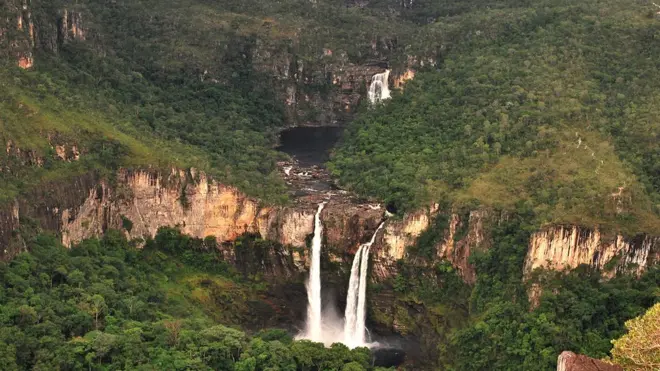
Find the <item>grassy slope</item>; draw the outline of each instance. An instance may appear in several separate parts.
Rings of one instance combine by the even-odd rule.
[[[269,50],[290,50],[307,62],[314,62],[325,48],[331,48],[338,56],[345,52],[354,63],[368,60],[372,39],[397,32],[401,38],[412,33],[413,25],[395,16],[383,17],[380,11],[350,9],[329,0],[316,5],[296,0],[273,2],[254,1],[237,4],[231,1],[174,0],[165,2],[151,0],[114,2],[110,5],[103,1],[90,0],[76,4],[74,9],[83,13],[86,41],[66,44],[57,55],[37,50],[35,68],[30,73],[10,67],[2,71],[2,141],[11,140],[23,150],[34,150],[48,160],[54,158],[48,136],[57,136],[69,144],[76,144],[88,157],[98,157],[96,142],[110,141],[120,148],[118,158],[110,162],[92,158],[85,164],[52,164],[58,169],[25,169],[16,163],[11,163],[15,177],[2,180],[3,199],[10,199],[48,175],[61,178],[91,169],[105,170],[120,166],[193,166],[204,169],[216,177],[268,202],[286,202],[283,183],[275,171],[275,161],[282,156],[272,150],[276,132],[285,125],[282,104],[274,95],[275,82],[272,76],[258,72],[251,57],[258,47],[261,54]],[[59,10],[70,6],[64,2],[43,3],[35,0],[30,9],[38,29],[46,29]],[[27,37],[20,33],[11,33],[9,37]],[[202,74],[207,82],[199,82]]]
[[[458,15],[438,19],[431,27],[446,38],[450,47],[441,70],[421,74],[406,87],[406,91],[383,107],[372,110],[356,120],[330,166],[344,183],[361,192],[376,195],[405,207],[412,207],[431,199],[446,197],[465,203],[477,202],[498,207],[524,207],[535,211],[538,223],[573,223],[604,226],[629,232],[660,232],[658,167],[657,120],[660,113],[653,105],[657,91],[646,77],[657,75],[650,38],[660,27],[656,20],[648,17],[648,6],[584,1],[576,5],[552,0],[531,7],[513,2],[501,2],[491,8],[477,7]],[[623,198],[624,211],[618,214],[611,194],[618,192],[618,187],[625,187]]]

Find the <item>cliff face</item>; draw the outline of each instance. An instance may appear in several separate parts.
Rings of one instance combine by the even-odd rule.
[[[446,259],[455,267],[466,282],[472,284],[476,281],[476,273],[473,265],[469,263],[469,258],[475,249],[486,249],[490,247],[490,232],[492,224],[497,223],[505,217],[504,215],[496,214],[495,211],[486,209],[479,209],[471,211],[466,215],[461,216],[455,213],[451,214],[444,240],[437,248],[437,255],[439,259]]]
[[[639,274],[648,266],[657,263],[660,246],[660,238],[647,236],[640,236],[630,239],[617,235],[610,239],[605,239],[599,230],[591,230],[574,226],[556,226],[533,234],[530,238],[530,243],[524,267],[525,274],[529,275],[535,268],[546,268],[560,271],[574,269],[580,265],[585,264],[602,271],[608,277],[620,272]]]
[[[4,19],[0,19],[0,42],[4,47],[0,56],[13,58],[19,67],[26,69],[33,68],[35,61],[34,55],[39,50],[50,52],[57,52],[62,45],[73,40],[81,41],[86,39],[86,31],[83,21],[84,7],[75,4],[75,10],[65,8],[54,10],[50,4],[29,0],[7,0],[0,8],[1,14],[8,16]]]
[[[163,174],[155,172],[121,170],[112,182],[95,178],[91,175],[83,176],[65,185],[49,184],[25,198],[4,206],[0,212],[0,238],[6,248],[2,255],[5,260],[16,254],[21,248],[15,248],[20,229],[32,220],[44,228],[58,232],[64,245],[69,246],[86,238],[100,235],[110,228],[122,230],[129,238],[152,237],[161,226],[179,227],[184,233],[201,238],[213,235],[219,242],[230,241],[245,233],[258,233],[263,238],[298,247],[305,247],[308,236],[313,233],[316,204],[299,204],[289,207],[265,207],[234,188],[225,186],[211,180],[203,173],[179,171]],[[383,211],[365,204],[349,204],[344,201],[331,199],[322,214],[324,236],[331,258],[339,261],[352,259],[352,255],[359,245],[369,240],[382,219]],[[388,264],[402,257],[405,241],[412,241],[428,224],[428,220],[419,215],[412,215],[388,227],[381,249],[382,257]],[[299,267],[306,264],[297,254],[294,259]]]
[[[345,52],[321,49],[314,55],[305,55],[294,49],[260,42],[252,55],[256,69],[275,77],[278,82],[277,90],[286,108],[290,125],[302,126],[317,126],[340,125],[350,120],[362,100],[366,98],[373,75],[381,73],[391,67],[388,61],[389,57],[393,52],[391,42],[386,39],[375,43],[374,48],[370,51],[374,61],[360,64],[353,63]],[[418,57],[410,57],[407,64],[395,70],[390,78],[389,87],[403,88],[405,82],[415,78],[415,68],[419,66]],[[434,64],[433,59],[427,59],[427,64]]]
[[[300,203],[286,207],[266,207],[234,188],[214,182],[201,172],[176,170],[166,174],[149,171],[120,170],[112,183],[87,174],[61,185],[47,184],[25,197],[3,206],[0,210],[0,240],[4,247],[1,257],[8,260],[24,247],[21,237],[22,229],[39,227],[58,232],[64,244],[69,246],[86,238],[100,235],[110,228],[122,230],[129,238],[152,237],[161,226],[179,227],[184,233],[197,237],[215,236],[219,242],[230,241],[245,233],[258,233],[262,238],[297,247],[305,247],[307,239],[313,232],[316,203]],[[546,268],[562,271],[586,264],[602,271],[606,277],[620,272],[639,273],[659,260],[660,238],[642,235],[628,240],[621,235],[607,241],[598,230],[559,226],[539,231],[531,236],[524,271],[528,277],[535,268]],[[333,261],[349,264],[360,244],[368,241],[384,218],[382,210],[372,205],[355,203],[340,198],[330,200],[322,214],[325,241],[329,258]],[[437,258],[449,260],[468,283],[474,283],[476,274],[468,259],[475,249],[487,249],[490,245],[489,229],[506,217],[491,210],[481,209],[464,214],[451,213],[444,238],[437,244]],[[382,232],[377,236],[372,255],[374,280],[382,281],[396,274],[396,262],[406,256],[406,250],[430,225],[440,210],[437,204],[386,222]],[[61,149],[62,156],[70,161],[79,156],[71,149]],[[299,269],[306,265],[305,254],[295,254],[294,261]]]
[[[412,245],[415,241],[429,226],[432,219],[438,210],[438,205],[431,205],[429,208],[405,215],[401,220],[396,220],[390,221],[386,224],[381,236],[377,236],[372,252],[373,267],[372,274],[374,280],[381,281],[391,277],[396,274],[396,262],[406,256],[406,247]]]

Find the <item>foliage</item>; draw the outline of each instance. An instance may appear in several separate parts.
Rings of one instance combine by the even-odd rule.
[[[245,318],[222,316],[225,325],[217,323],[211,314],[218,311],[239,312],[244,311],[242,301],[252,300],[250,281],[243,281],[224,264],[219,263],[216,248],[203,245],[211,240],[191,239],[172,229],[164,229],[142,250],[138,250],[118,232],[110,231],[101,240],[93,239],[83,241],[69,250],[60,245],[52,235],[39,235],[29,243],[30,252],[21,254],[9,263],[0,263],[0,358],[5,370],[46,369],[134,369],[267,370],[271,369],[312,370],[370,369],[371,356],[367,349],[350,350],[340,344],[326,349],[322,344],[294,341],[282,330],[263,331],[252,339],[239,329],[225,326],[245,323]],[[199,301],[195,293],[208,286],[212,280],[221,283],[232,297],[229,307]],[[202,275],[207,283],[191,288],[191,277]]]
[[[300,67],[306,76],[298,76],[305,94],[324,94],[335,88],[322,72],[327,64],[342,62],[363,63],[390,55],[392,60],[405,60],[406,49],[396,47],[396,41],[408,43],[416,39],[414,25],[381,7],[365,9],[351,8],[336,0],[312,2],[297,0],[267,1],[220,1],[180,0],[162,1],[150,0],[105,2],[100,0],[66,1],[32,1],[23,15],[21,1],[11,0],[0,5],[0,62],[3,67],[0,76],[0,138],[5,144],[10,140],[25,153],[31,151],[45,162],[57,163],[53,169],[32,169],[33,163],[9,163],[13,175],[0,181],[3,202],[31,189],[46,177],[65,178],[91,170],[112,173],[118,166],[194,167],[207,171],[215,177],[269,203],[283,203],[287,201],[284,183],[275,170],[275,162],[283,156],[274,150],[277,132],[287,125],[283,100],[285,87],[272,72],[276,70],[287,77]],[[64,9],[80,15],[86,40],[64,40],[58,29]],[[53,147],[62,143],[78,147],[86,165],[62,163],[51,153]],[[20,53],[33,53],[36,65],[29,72],[12,66]],[[28,15],[35,25],[36,39],[34,45],[27,27]],[[14,21],[20,13],[26,26],[17,30]],[[334,50],[334,56],[323,56],[323,49]],[[118,145],[111,147],[96,145],[107,141]],[[373,48],[373,37],[384,39]],[[311,112],[317,107],[303,107]]]
[[[612,361],[628,370],[648,370],[660,368],[660,303],[654,306],[643,315],[639,317],[626,322],[626,326],[628,333],[619,339],[611,341],[614,346],[612,350]]]
[[[658,90],[640,82],[639,71],[655,74],[658,69],[647,64],[657,56],[657,50],[649,47],[649,36],[657,33],[660,26],[656,19],[643,18],[649,9],[645,4],[622,4],[615,1],[589,1],[572,4],[554,0],[546,0],[532,5],[515,1],[499,1],[486,5],[473,2],[424,2],[417,11],[448,15],[425,27],[434,31],[447,46],[440,69],[421,72],[387,103],[365,110],[350,124],[341,146],[330,163],[330,168],[343,184],[355,191],[394,203],[401,209],[409,209],[447,197],[462,204],[477,199],[482,204],[514,210],[522,200],[535,212],[535,224],[564,223],[595,225],[631,233],[660,231],[659,214],[660,185],[658,181],[657,106],[652,104]]]
[[[473,253],[471,261],[477,271],[477,280],[473,288],[464,284],[447,261],[436,266],[435,277],[417,266],[409,266],[403,260],[399,265],[400,272],[393,282],[397,306],[401,308],[425,306],[427,313],[433,313],[434,308],[442,308],[441,314],[446,320],[437,322],[435,334],[430,335],[437,346],[437,364],[444,369],[457,370],[523,370],[532,368],[555,369],[558,355],[565,350],[600,358],[607,355],[611,348],[610,340],[623,335],[625,321],[640,314],[658,300],[657,289],[660,284],[660,269],[652,266],[642,277],[618,276],[606,281],[595,271],[583,266],[569,273],[545,272],[536,277],[523,278],[523,266],[529,242],[528,238],[533,228],[528,215],[522,209],[494,227],[492,234],[493,244],[489,249]],[[537,306],[531,306],[527,295],[535,290],[540,295]],[[419,319],[411,324],[401,317],[396,320],[408,326],[423,326]],[[380,321],[388,322],[378,311],[375,316]]]

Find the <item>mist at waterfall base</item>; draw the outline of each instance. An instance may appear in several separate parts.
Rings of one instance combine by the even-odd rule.
[[[320,262],[323,228],[321,221],[321,213],[326,203],[320,203],[315,218],[314,235],[312,241],[309,278],[307,282],[308,306],[305,330],[295,338],[304,339],[322,343],[328,346],[334,343],[343,343],[350,348],[363,346],[372,347],[378,347],[378,343],[367,342],[367,330],[365,325],[366,315],[366,293],[369,253],[378,233],[382,228],[385,222],[381,223],[369,242],[361,245],[355,255],[352,265],[344,318],[340,317],[333,305],[326,305],[325,309],[322,309],[321,291],[321,266]]]

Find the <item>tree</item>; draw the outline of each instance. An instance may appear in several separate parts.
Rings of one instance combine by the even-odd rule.
[[[99,320],[102,314],[106,313],[107,307],[104,297],[98,294],[94,294],[88,301],[89,305],[89,313],[94,317],[95,329],[98,330],[99,328]]]
[[[351,363],[344,364],[342,368],[340,369],[343,371],[366,371],[367,369],[363,367],[360,363],[356,362],[349,362]]]
[[[626,322],[626,326],[629,332],[619,339],[611,341],[614,346],[612,350],[612,361],[622,366],[627,370],[642,371],[660,369],[660,303],[658,303],[643,315],[639,317]]]

